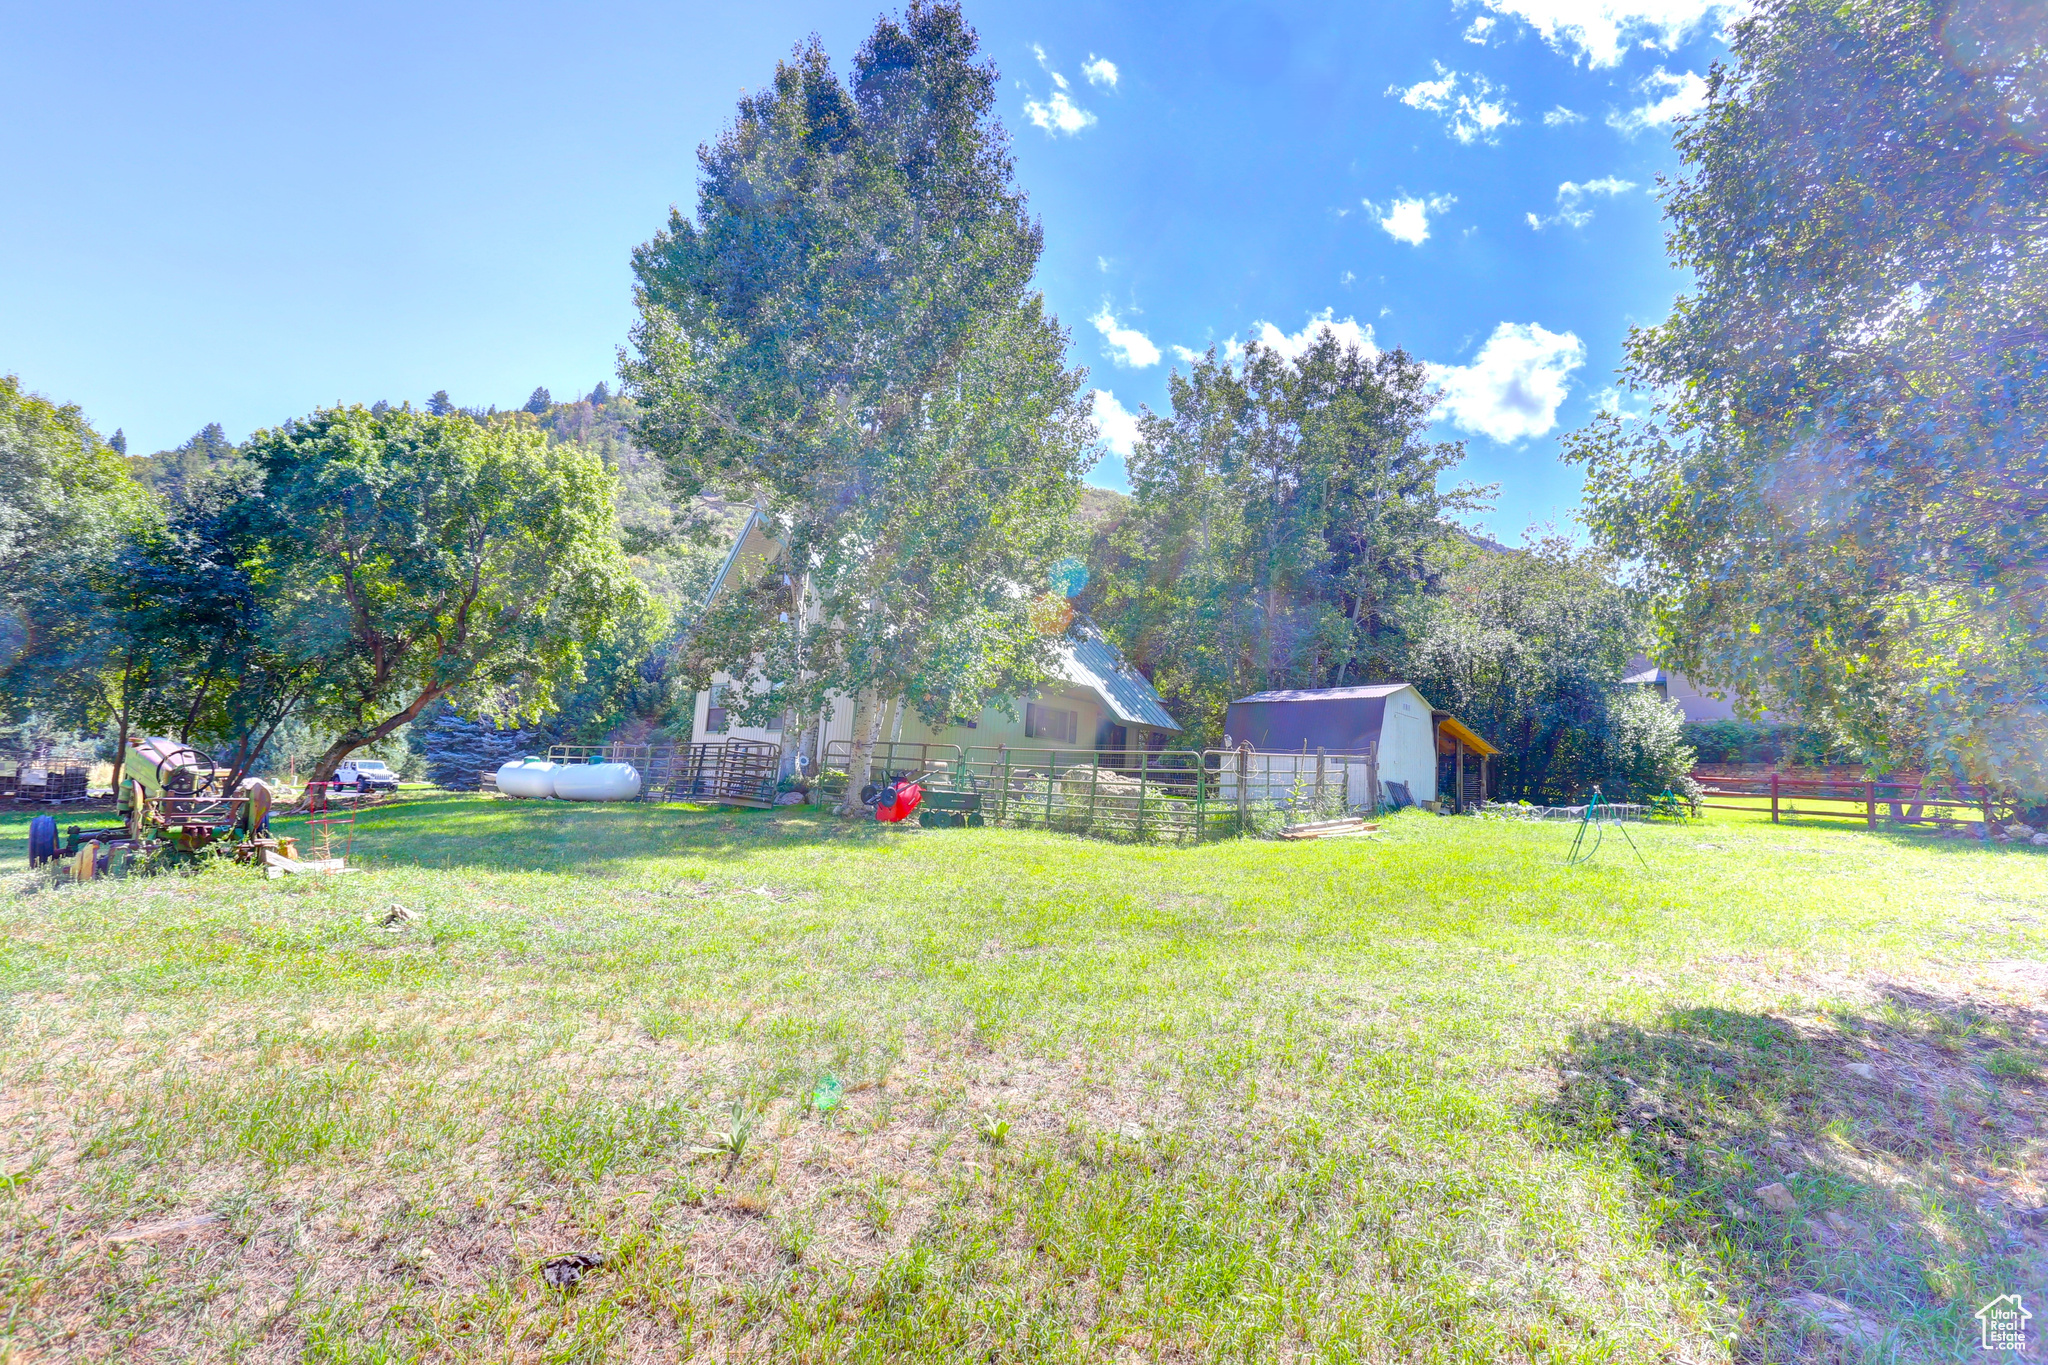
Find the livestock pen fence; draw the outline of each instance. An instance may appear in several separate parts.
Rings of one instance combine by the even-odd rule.
[[[618,743],[599,746],[557,745],[548,749],[548,761],[565,764],[622,763],[636,768],[642,780],[640,802],[701,802],[766,807],[774,803],[783,753],[780,744],[726,740],[715,744],[661,745]]]
[[[929,790],[972,797],[984,822],[1020,828],[1041,828],[1133,841],[1195,842],[1242,833],[1275,833],[1288,823],[1379,808],[1375,755],[1204,750],[1112,751],[1004,746],[964,748],[950,744],[878,743],[869,764],[874,782],[917,776]],[[834,797],[843,793],[853,746],[840,740],[826,745],[824,792]]]

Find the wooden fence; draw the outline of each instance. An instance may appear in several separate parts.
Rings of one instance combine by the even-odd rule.
[[[1941,827],[1959,823],[1978,824],[1988,831],[1992,823],[1992,789],[1986,785],[1945,782],[1863,780],[1834,778],[1789,778],[1780,774],[1740,777],[1695,770],[1692,776],[1704,791],[1700,807],[1760,813],[1767,808],[1774,823],[1789,818],[1843,819],[1861,821],[1870,830],[1882,825],[1908,827]],[[1966,812],[1977,819],[1961,822],[1943,812]]]

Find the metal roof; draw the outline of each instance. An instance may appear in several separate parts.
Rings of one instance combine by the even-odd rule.
[[[706,594],[705,604],[707,608],[716,602],[751,542],[754,549],[754,558],[761,562],[769,562],[780,556],[781,546],[768,535],[759,508],[752,508],[733,541],[730,550]]]
[[[1167,711],[1154,687],[1086,620],[1076,620],[1068,636],[1056,642],[1055,670],[1065,682],[1095,691],[1114,716],[1122,723],[1178,732],[1183,728]],[[769,535],[759,508],[750,510],[706,596],[707,607],[714,602],[739,570],[743,554],[753,545],[753,556],[759,563],[772,562],[783,548]]]
[[[1258,702],[1323,701],[1384,698],[1412,686],[1408,683],[1397,682],[1382,684],[1320,689],[1288,689],[1263,692],[1235,699],[1232,704]]]
[[[1166,710],[1157,691],[1115,648],[1087,623],[1077,621],[1071,635],[1057,643],[1059,657],[1058,671],[1068,682],[1094,690],[1120,722],[1179,732],[1182,728]]]

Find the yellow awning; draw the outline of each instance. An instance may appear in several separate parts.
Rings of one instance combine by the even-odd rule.
[[[1462,740],[1467,752],[1483,755],[1494,755],[1501,752],[1451,715],[1438,718],[1439,752],[1449,752],[1454,746],[1450,741]]]

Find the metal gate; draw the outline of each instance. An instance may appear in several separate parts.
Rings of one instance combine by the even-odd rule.
[[[774,805],[780,773],[781,745],[733,740],[715,743],[680,745],[617,744],[601,746],[554,745],[548,752],[549,761],[560,763],[626,763],[636,768],[642,779],[641,801],[724,804],[763,808]]]

